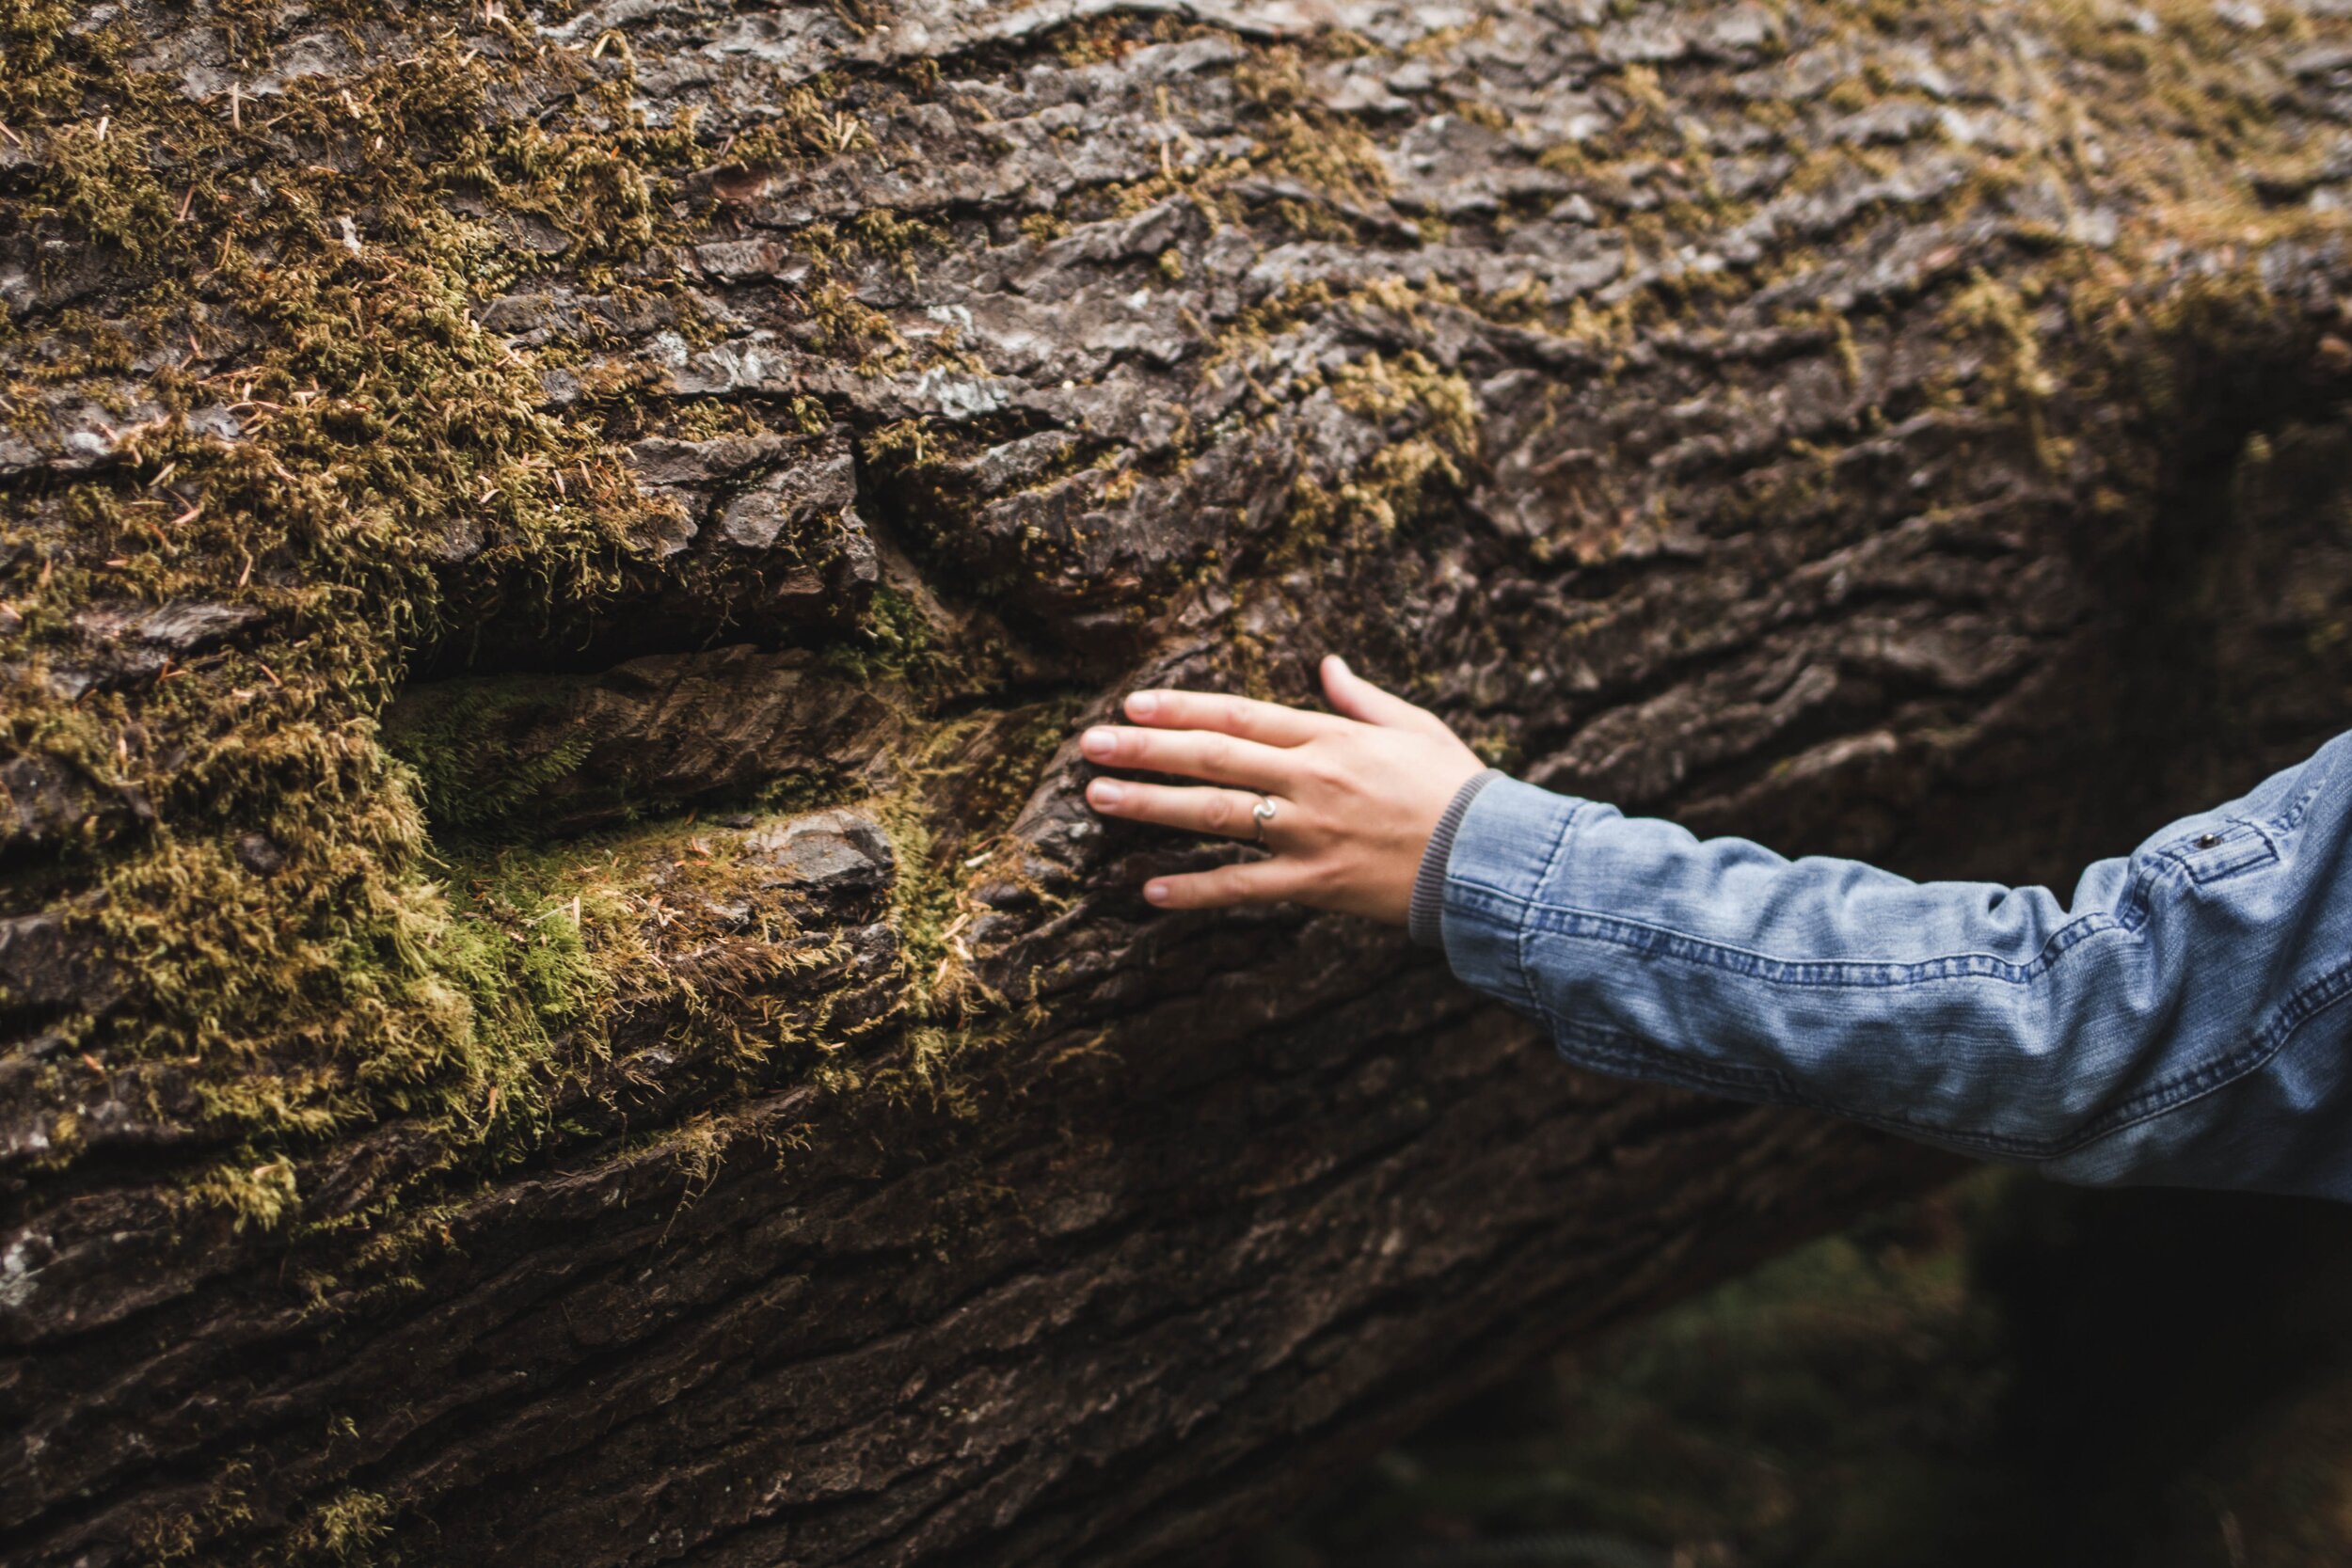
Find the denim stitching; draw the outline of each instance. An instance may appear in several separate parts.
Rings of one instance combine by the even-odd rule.
[[[1557,1015],[1530,984],[1530,942],[1538,929],[1611,943],[1642,953],[1663,953],[1779,984],[1802,987],[1854,986],[1882,989],[1956,977],[1980,977],[2027,985],[2052,971],[2058,959],[2090,937],[2109,930],[2137,935],[2150,917],[2152,889],[2172,875],[2199,884],[2282,860],[2281,839],[2298,827],[2324,786],[2315,784],[2268,822],[2227,818],[2256,835],[2265,852],[2198,872],[2187,837],[2153,848],[2134,867],[2113,910],[2079,916],[2052,932],[2034,959],[2023,966],[1979,954],[1954,955],[1912,964],[1782,960],[1656,927],[1532,899],[1469,876],[1455,878],[1459,896],[1470,907],[1512,920],[1517,985],[1534,1014],[1549,1024],[1559,1054],[1606,1071],[1640,1069],[1643,1075],[1697,1089],[1737,1087],[1752,1098],[1805,1108],[1984,1153],[2030,1160],[2058,1159],[2216,1092],[2265,1066],[2309,1021],[2352,994],[2352,961],[2310,981],[2271,1012],[2240,1049],[2176,1072],[2056,1138],[2034,1138],[1951,1128],[1894,1114],[1858,1112],[1805,1094],[1776,1070],[1735,1067],[1678,1054],[1636,1035]],[[1535,885],[1549,887],[1585,800],[1577,800],[1565,815]]]
[[[2081,916],[2056,930],[2033,962],[2020,965],[1984,953],[1953,954],[1917,962],[1779,959],[1649,925],[1550,906],[1531,906],[1523,925],[1572,939],[1589,940],[1646,956],[1678,958],[1791,989],[1890,990],[1956,978],[1987,978],[2016,985],[2028,985],[2050,972],[2057,958],[2095,936],[2113,931],[2136,935],[2139,926],[2102,912]]]
[[[1914,1136],[1923,1136],[1977,1152],[2025,1159],[2052,1157],[2066,1151],[2052,1140],[2024,1138],[2002,1133],[1958,1129],[1886,1112],[1867,1112],[1852,1109],[1839,1101],[1804,1093],[1790,1080],[1773,1069],[1733,1068],[1674,1053],[1654,1041],[1605,1025],[1563,1020],[1555,1027],[1555,1048],[1564,1058],[1604,1070],[1626,1072],[1638,1067],[1642,1074],[1692,1088],[1721,1091],[1733,1086],[1765,1101],[1820,1113]],[[1602,1038],[1625,1042],[1613,1048],[1597,1042]]]
[[[2149,918],[2152,884],[2174,872],[2200,885],[2281,859],[2277,847],[2265,838],[2270,853],[2199,875],[2187,851],[2193,837],[2151,849],[2139,858],[2114,910],[2078,916],[2054,930],[2033,960],[2022,966],[1984,955],[1951,955],[1910,964],[1851,960],[1787,961],[1637,922],[1536,900],[1463,874],[1454,879],[1459,885],[1508,902],[1488,904],[1489,911],[1519,917],[1521,962],[1525,961],[1525,926],[1531,922],[1564,935],[1586,937],[1645,953],[1659,952],[1790,986],[1889,989],[1938,979],[1977,976],[2026,985],[2053,967],[2057,958],[2090,936],[2110,929],[2136,934]],[[1565,823],[1536,885],[1548,884],[1568,830]],[[1839,978],[1840,972],[1865,972],[1883,977]],[[1568,825],[1588,802],[1580,801],[1568,813]],[[2259,834],[2257,825],[2233,817]]]
[[[2312,783],[2296,800],[2271,820],[2271,826],[2282,835],[2292,833],[2308,813],[2310,807],[2325,788],[2325,779]]]
[[[2352,962],[2348,962],[2308,982],[2273,1011],[2242,1049],[2187,1070],[2149,1089],[2085,1124],[2052,1157],[2073,1153],[2090,1143],[2180,1108],[2261,1069],[2276,1056],[2306,1023],[2352,994]]]
[[[1652,1041],[1609,1025],[1561,1019],[1554,1025],[1554,1048],[1568,1060],[1598,1066],[1614,1062],[1621,1073],[1627,1065],[1638,1066],[1648,1075],[1662,1077],[1688,1086],[1718,1090],[1732,1086],[1752,1094],[1761,1087],[1779,1102],[1794,1102],[1797,1092],[1788,1079],[1774,1069],[1740,1067],[1674,1054]]]
[[[2051,970],[2058,958],[2090,937],[2112,930],[2137,935],[2150,917],[2150,891],[2154,882],[2175,874],[2195,880],[2183,858],[2170,848],[2152,852],[2139,861],[2114,910],[2080,915],[2054,930],[2033,960],[2022,965],[1983,954],[1953,954],[1916,962],[1780,959],[1647,924],[1527,898],[1465,876],[1459,879],[1469,903],[1483,904],[1479,892],[1508,902],[1490,907],[1492,911],[1518,916],[1521,963],[1525,964],[1525,932],[1530,926],[1647,954],[1668,956],[1791,987],[1828,989],[1890,989],[1951,978],[1979,977],[2028,985]]]
[[[1463,874],[1454,878],[1468,903],[1486,906],[1490,912],[1517,916],[1520,924],[1523,963],[1525,926],[1533,924],[1643,952],[1660,952],[1794,986],[1894,987],[1927,980],[1975,974],[2023,984],[2039,977],[2061,956],[2087,937],[2111,928],[2136,933],[2149,917],[2148,886],[2165,873],[2183,869],[2178,862],[2153,854],[2137,864],[2113,913],[2103,911],[2079,916],[2053,931],[2033,961],[2022,966],[1982,955],[1952,955],[1914,964],[1848,960],[1785,961],[1652,926],[1536,900]],[[1840,980],[1837,973],[1864,970],[1892,978]],[[1785,978],[1775,971],[1820,976]]]
[[[2058,1137],[2034,1138],[1954,1127],[1892,1113],[1857,1111],[1836,1101],[1806,1094],[1775,1070],[1729,1067],[1675,1053],[1653,1041],[1605,1025],[1562,1021],[1555,1027],[1555,1047],[1564,1057],[1607,1069],[1611,1059],[1694,1088],[1770,1085],[1770,1101],[1815,1111],[1897,1132],[1927,1137],[1982,1153],[2035,1161],[2063,1158],[2106,1137],[2181,1108],[2256,1071],[2284,1048],[2304,1024],[2352,994],[2352,960],[2306,983],[2270,1014],[2241,1049],[2163,1080]],[[1603,1037],[1625,1043],[1613,1046],[1597,1043]]]
[[[2198,838],[2174,842],[2151,852],[2178,863],[2191,880],[2202,886],[2280,860],[2280,848],[2261,825],[2242,817],[2231,817],[2223,819],[2233,826],[2210,848],[2198,853]],[[2213,857],[2214,852],[2231,844],[2236,828],[2243,828],[2254,843],[2237,847],[2231,858],[2201,865],[2201,860]]]
[[[2106,930],[2137,931],[2138,923],[2102,913],[2082,916],[2053,932],[2042,957],[2029,965],[2017,965],[1982,954],[1956,955],[1915,964],[1869,963],[1848,960],[1779,960],[1650,926],[1533,902],[1519,895],[1461,878],[1457,895],[1468,908],[1508,920],[1517,929],[1521,967],[1527,966],[1525,944],[1528,928],[1537,926],[1566,937],[1585,937],[1643,954],[1665,954],[1799,988],[1891,989],[1932,980],[1979,976],[2025,985],[2047,972],[2056,958],[2048,950],[2055,945],[2061,953]],[[1826,973],[1865,971],[1888,977],[1858,980],[1829,978]]]
[[[1532,1014],[1543,1019],[1556,1030],[1558,1023],[1528,977],[1528,917],[1536,906],[1522,898],[1514,929],[1513,953],[1517,966],[1513,977]],[[1546,886],[1558,864],[1578,816],[1586,802],[1571,799],[1535,882],[1538,888]],[[1486,885],[1470,881],[1472,888]]]
[[[1979,1153],[2032,1158],[2042,1155],[2044,1140],[2026,1140],[1997,1133],[1957,1130],[1892,1114],[1853,1111],[1837,1101],[1805,1094],[1785,1076],[1772,1069],[1733,1068],[1671,1053],[1657,1043],[1606,1025],[1563,1020],[1555,1030],[1555,1050],[1566,1060],[1600,1070],[1629,1073],[1693,1089],[1719,1092],[1736,1088],[1751,1099],[1837,1117],[1889,1131],[1928,1137]]]

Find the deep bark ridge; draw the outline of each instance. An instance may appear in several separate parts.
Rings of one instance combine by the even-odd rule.
[[[1943,1167],[1848,1128],[1587,1080],[1383,930],[1287,911],[1157,918],[1134,896],[1141,871],[1233,853],[1093,820],[1069,737],[1137,683],[1189,682],[1301,701],[1326,648],[1432,705],[1518,774],[1800,849],[1871,854],[1915,872],[2042,879],[2289,758],[2340,723],[2348,682],[2344,204],[2352,169],[2352,34],[2333,3],[2058,7],[929,1],[370,7],[16,5],[0,81],[8,411],[0,449],[0,1556],[11,1562],[1115,1563],[1198,1557],[1367,1446],[1550,1344],[1733,1267]]]

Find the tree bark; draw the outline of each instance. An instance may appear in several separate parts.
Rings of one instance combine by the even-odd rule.
[[[1589,1079],[1385,929],[1289,911],[1157,916],[1134,895],[1142,873],[1248,852],[1093,820],[1070,737],[1138,683],[1186,683],[1304,702],[1325,649],[1434,707],[1519,776],[1799,850],[1869,855],[1908,873],[2048,880],[2296,757],[2341,724],[2351,665],[2344,230],[2352,35],[2334,6],[1660,6],[946,0],[369,8],[133,4],[14,9],[0,121],[8,415],[0,445],[0,1557],[9,1562],[1126,1563],[1198,1559],[1482,1380],[1947,1171],[1943,1159],[1831,1122]]]

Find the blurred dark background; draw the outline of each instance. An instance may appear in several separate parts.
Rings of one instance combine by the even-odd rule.
[[[1471,1564],[1618,1568],[2344,1568],[2352,1563],[2352,1206],[2194,1192],[2072,1190],[2020,1173],[1982,1170],[1925,1199],[1892,1209],[1472,1400],[1368,1465],[1243,1554],[1251,1568],[1433,1568]],[[2352,418],[2332,404],[2281,413],[2305,393],[2205,366],[2184,370],[2206,408],[2234,411],[2174,450],[2173,496],[2148,535],[2106,544],[2100,569],[2118,597],[2111,627],[2073,678],[2100,695],[2095,721],[2025,742],[2042,750],[2049,787],[2028,799],[1985,799],[1962,776],[1957,802],[1890,801],[1874,837],[1849,798],[1826,800],[1819,831],[1775,848],[1865,854],[1907,874],[2048,881],[2063,899],[2074,869],[2304,757],[2352,711]],[[2033,822],[2048,863],[2020,858],[2018,822]],[[2247,409],[2268,433],[2244,436]]]
[[[1982,1171],[1922,1200],[1889,1210],[1474,1400],[1379,1457],[1244,1554],[1252,1568],[1540,1564],[1622,1568],[1930,1568],[2031,1565],[2259,1568],[2352,1564],[2352,1207],[2232,1195],[2070,1189],[2017,1173]]]

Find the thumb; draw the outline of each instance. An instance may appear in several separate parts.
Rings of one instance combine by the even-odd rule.
[[[1337,712],[1360,721],[1388,728],[1445,728],[1433,714],[1377,687],[1355,673],[1338,655],[1328,655],[1322,662],[1321,673],[1327,696]]]

